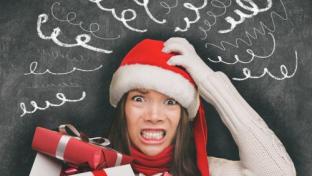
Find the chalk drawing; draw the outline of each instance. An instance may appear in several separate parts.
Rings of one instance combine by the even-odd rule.
[[[166,9],[169,10],[165,13],[168,14],[171,12],[171,9],[176,8],[178,5],[178,0],[175,0],[175,3],[173,5],[169,5],[167,2],[163,1],[160,2],[160,5]]]
[[[251,49],[246,49],[246,51],[250,56],[251,54],[251,58],[246,61],[241,60],[237,54],[234,55],[235,61],[233,62],[224,61],[223,57],[219,56],[216,57],[219,59],[215,60],[208,57],[207,60],[214,63],[221,63],[225,64],[232,65],[239,63],[248,64],[246,63],[251,63],[255,58],[259,58],[264,59],[271,57],[274,53],[276,49],[276,43],[275,38],[273,34],[274,33],[268,32],[269,36],[271,36],[272,40],[273,43],[272,48],[270,53],[266,55],[261,55],[255,54],[253,50]]]
[[[70,74],[76,71],[87,72],[92,72],[100,69],[104,66],[102,65],[101,65],[93,69],[88,69],[90,70],[78,68],[76,67],[72,67],[74,68],[70,71],[61,73],[57,73],[53,72],[48,69],[47,69],[43,72],[36,72],[37,68],[38,62],[34,61],[32,62],[31,63],[29,67],[29,71],[30,69],[29,73],[25,73],[24,75],[31,75],[29,74],[36,75],[42,75],[46,74],[57,75],[65,75]]]
[[[260,26],[260,28],[259,29],[255,27],[252,28],[252,32],[250,33],[246,31],[245,32],[245,36],[247,39],[247,40],[240,38],[236,38],[234,43],[222,40],[219,45],[207,42],[205,45],[206,49],[207,48],[210,46],[216,47],[217,48],[223,51],[227,51],[226,50],[225,44],[237,48],[239,48],[239,42],[241,42],[248,46],[253,46],[252,39],[256,40],[257,39],[259,34],[263,36],[266,35],[266,30],[269,32],[274,33],[276,29],[275,19],[274,17],[287,21],[288,19],[287,12],[282,0],[280,0],[281,4],[283,8],[284,16],[281,15],[274,11],[270,12],[270,17],[272,24],[272,28],[269,27],[261,21],[259,22]]]
[[[77,43],[71,44],[61,42],[57,37],[61,34],[61,31],[59,27],[54,28],[53,31],[50,36],[47,36],[42,33],[41,29],[41,25],[47,22],[48,20],[48,15],[46,14],[40,14],[38,17],[37,26],[37,30],[38,36],[42,39],[47,40],[51,40],[56,44],[62,47],[75,47],[80,46],[87,49],[94,51],[108,54],[113,52],[110,50],[106,50],[94,47],[88,44],[91,40],[91,39],[90,35],[86,34],[83,34],[77,35],[75,39]]]
[[[76,21],[77,16],[76,12],[74,12],[72,11],[66,14],[66,18],[64,19],[62,19],[56,15],[55,11],[55,7],[56,5],[59,6],[61,5],[60,2],[54,2],[52,5],[50,10],[51,12],[52,17],[56,20],[60,22],[66,22],[72,25],[79,26],[83,31],[91,33],[92,35],[93,36],[99,39],[106,40],[115,40],[120,38],[120,35],[118,35],[115,37],[101,37],[96,34],[100,29],[100,25],[97,23],[90,23],[88,27],[89,28],[83,27],[84,23],[85,22],[81,21],[74,23],[75,19]]]
[[[282,75],[282,77],[279,77],[274,75],[265,67],[262,74],[257,76],[252,76],[251,73],[250,69],[246,68],[246,67],[242,70],[245,77],[241,78],[237,78],[237,77],[232,78],[233,80],[238,81],[242,81],[248,79],[258,79],[264,77],[266,75],[267,75],[276,80],[283,80],[288,78],[292,78],[295,74],[297,71],[298,60],[297,51],[295,51],[295,68],[292,74],[289,74],[288,71],[287,67],[283,64],[280,66],[280,71]]]
[[[27,110],[25,103],[23,102],[20,103],[20,107],[22,110],[22,114],[19,116],[22,117],[27,114],[32,114],[36,112],[38,110],[43,110],[41,111],[48,109],[50,107],[59,107],[63,105],[67,102],[78,102],[83,100],[86,96],[86,94],[84,90],[81,97],[77,99],[69,99],[62,93],[58,93],[56,94],[56,98],[62,102],[58,103],[51,103],[51,102],[47,100],[45,101],[45,105],[44,107],[40,107],[35,101],[31,100],[30,103],[33,108],[32,110]]]
[[[146,12],[151,19],[155,22],[159,24],[163,24],[167,22],[165,19],[159,20],[154,17],[150,11],[148,7],[149,1],[150,0],[142,0],[142,2],[141,2],[138,0],[134,0],[135,3],[141,6],[143,6]]]
[[[211,20],[204,19],[203,22],[205,26],[206,27],[200,26],[199,25],[199,30],[203,32],[204,36],[200,38],[203,40],[205,40],[207,38],[208,34],[207,34],[212,28],[214,26],[217,24],[217,18],[222,16],[226,14],[227,10],[227,8],[231,6],[232,2],[233,1],[229,0],[229,2],[228,3],[219,1],[220,0],[214,0],[210,1],[211,6],[215,8],[214,9],[222,10],[220,14],[219,12],[218,14],[211,11],[207,11],[206,14],[213,19]]]
[[[195,7],[193,4],[189,3],[185,3],[182,5],[186,8],[194,11],[196,15],[196,18],[193,20],[191,20],[187,17],[184,18],[184,20],[186,24],[184,28],[176,27],[174,31],[176,32],[181,31],[179,32],[184,32],[188,31],[189,27],[190,29],[191,24],[193,24],[197,22],[199,22],[197,21],[201,18],[200,15],[199,10],[204,8],[207,4],[207,0],[204,0],[203,4],[199,7]]]
[[[102,0],[89,0],[89,2],[95,3],[98,7],[100,10],[108,12],[112,12],[111,13],[116,20],[120,21],[124,24],[125,28],[126,26],[129,30],[142,33],[147,31],[147,29],[141,29],[135,28],[129,25],[128,23],[129,21],[133,21],[137,16],[136,11],[135,11],[132,9],[126,9],[121,12],[120,16],[117,15],[115,9],[113,8],[107,8],[102,5],[101,4]],[[127,15],[128,17],[128,18],[126,17]]]

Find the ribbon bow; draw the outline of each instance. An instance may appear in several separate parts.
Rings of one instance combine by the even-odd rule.
[[[59,132],[66,135],[69,135],[69,133],[70,132],[74,134],[74,136],[83,141],[86,142],[90,143],[104,147],[108,147],[106,146],[110,145],[110,141],[106,138],[101,137],[97,137],[89,138],[85,133],[81,132],[78,131],[73,125],[69,124],[63,124],[58,127]],[[69,132],[67,131],[69,130]]]

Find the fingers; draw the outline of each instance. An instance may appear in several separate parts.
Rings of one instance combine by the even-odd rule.
[[[171,42],[176,43],[174,42],[179,43],[189,43],[185,38],[179,37],[172,37],[168,39],[165,43],[165,45],[168,43],[173,43]]]
[[[163,52],[168,53],[174,52],[184,55],[185,53],[186,55],[188,51],[187,50],[184,46],[178,43],[170,43],[166,45],[162,50]]]
[[[167,64],[172,66],[176,65],[177,66],[181,66],[185,68],[186,68],[188,64],[187,63],[187,58],[186,60],[185,56],[181,55],[175,55],[177,56],[172,56],[167,62]]]
[[[195,52],[196,53],[194,48],[185,38],[177,37],[171,37],[171,38],[167,40],[164,44],[163,52],[169,53],[172,52],[176,52],[180,54],[190,54]]]

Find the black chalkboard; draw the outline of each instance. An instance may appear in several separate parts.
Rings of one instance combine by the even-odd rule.
[[[111,76],[128,50],[136,43],[144,38],[160,39],[165,40],[173,36],[185,37],[193,44],[202,58],[211,68],[225,72],[242,95],[263,118],[281,140],[294,162],[299,176],[308,176],[312,174],[312,149],[312,71],[312,2],[308,0],[253,0],[249,1],[233,0],[135,0],[131,1],[119,0],[106,1],[94,0],[35,0],[5,1],[1,0],[0,5],[0,154],[1,159],[0,168],[1,175],[28,175],[34,159],[35,153],[31,148],[32,137],[36,126],[41,126],[52,129],[63,123],[70,123],[91,136],[103,136],[107,135],[115,110],[109,105],[108,92]],[[238,158],[237,148],[230,135],[212,106],[205,103],[209,130],[209,155],[234,159]]]

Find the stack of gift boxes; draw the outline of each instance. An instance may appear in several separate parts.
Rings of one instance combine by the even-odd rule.
[[[66,175],[76,176],[134,176],[133,170],[131,168],[130,163],[132,160],[131,156],[124,155],[110,148],[97,144],[82,140],[80,136],[77,137],[71,136],[65,133],[58,132],[43,128],[37,126],[33,139],[32,148],[38,152],[35,159],[33,166],[30,173],[30,176],[68,176]]]

